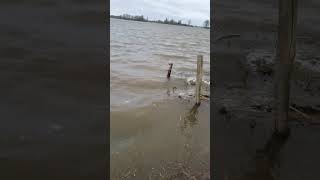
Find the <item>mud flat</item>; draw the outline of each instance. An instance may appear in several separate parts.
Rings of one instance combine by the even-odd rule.
[[[286,141],[275,141],[272,135],[273,122],[272,115],[273,81],[273,57],[275,53],[277,13],[277,2],[242,0],[237,2],[231,1],[214,1],[215,38],[230,34],[239,34],[239,36],[215,42],[212,45],[214,50],[212,54],[213,60],[212,65],[215,84],[215,90],[212,96],[214,107],[213,117],[214,129],[214,154],[210,155],[214,158],[213,170],[214,174],[213,179],[319,179],[320,175],[317,168],[320,158],[317,153],[320,149],[318,142],[320,138],[319,125],[308,123],[304,117],[293,111],[289,112],[291,133]],[[320,46],[318,32],[320,31],[319,20],[314,19],[318,14],[316,9],[320,4],[315,1],[300,2],[297,41],[297,55],[292,76],[291,95],[291,105],[312,117],[314,121],[319,122],[320,93],[319,84],[319,50]]]

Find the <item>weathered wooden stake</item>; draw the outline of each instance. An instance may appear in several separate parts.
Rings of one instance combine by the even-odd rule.
[[[283,134],[288,132],[288,114],[289,106],[290,84],[290,79],[293,61],[294,61],[296,52],[296,34],[297,12],[297,0],[279,0],[279,18],[277,50],[276,62],[275,83],[275,112],[274,116],[275,120],[275,129],[277,133]]]
[[[169,63],[169,68],[167,74],[167,78],[170,79],[171,72],[173,64],[174,63]]]
[[[197,68],[196,85],[196,95],[195,93],[196,99],[196,104],[200,104],[201,87],[203,72],[203,57],[202,55],[198,55],[197,58]]]

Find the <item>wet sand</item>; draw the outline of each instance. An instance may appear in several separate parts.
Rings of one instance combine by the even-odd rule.
[[[101,158],[106,156],[106,111],[107,105],[106,82],[106,56],[104,48],[106,44],[106,28],[103,16],[106,6],[97,2],[86,3],[79,1],[7,1],[1,2],[0,15],[0,30],[1,34],[0,53],[0,93],[1,98],[0,159],[1,179],[19,179],[23,178],[42,179],[97,179],[106,177],[106,159]]]
[[[299,179],[319,179],[320,175],[318,169],[320,160],[318,143],[320,139],[319,126],[309,125],[304,118],[294,112],[290,112],[290,123],[291,133],[287,140],[272,136],[273,121],[272,116],[272,107],[273,74],[255,72],[253,68],[247,65],[248,59],[255,54],[256,60],[267,59],[272,59],[271,55],[275,53],[275,45],[277,17],[277,1],[256,1],[250,0],[228,1],[214,1],[214,38],[229,34],[237,34],[241,36],[213,43],[212,61],[211,63],[215,85],[212,97],[214,112],[212,112],[214,132],[213,159],[213,179],[279,179],[283,180],[288,179],[292,180]],[[317,8],[320,4],[315,1],[300,2],[298,20],[297,61],[303,64],[303,72],[293,74],[291,94],[291,105],[296,105],[303,111],[313,116],[315,121],[319,120],[320,95],[319,76],[320,70],[319,65],[319,42],[320,21],[315,18],[319,15]],[[312,79],[310,87],[306,88],[303,84]],[[313,70],[306,64],[313,61]],[[307,107],[314,112],[304,111],[302,107]]]

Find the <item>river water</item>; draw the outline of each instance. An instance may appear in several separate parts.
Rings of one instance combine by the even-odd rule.
[[[155,100],[163,99],[162,95],[166,95],[166,89],[164,84],[167,83],[166,76],[169,65],[167,63],[173,63],[172,79],[178,83],[182,80],[183,81],[188,77],[195,76],[197,54],[204,55],[204,79],[209,79],[209,73],[210,65],[209,61],[210,55],[210,31],[207,29],[168,25],[115,19],[111,18],[110,24],[111,36],[110,34],[111,62],[110,66],[111,98],[111,111],[129,107],[140,106],[146,105]]]
[[[194,87],[186,83],[186,79],[195,77],[197,55],[203,55],[204,80],[210,81],[210,30],[196,27],[189,27],[142,22],[122,20],[110,18],[110,47],[111,51],[110,66],[110,96],[111,160],[111,179],[125,178],[130,179],[143,179],[164,177],[173,177],[181,172],[185,175],[197,172],[194,176],[201,177],[208,176],[209,168],[210,111],[209,101],[204,100],[199,107],[194,106],[194,98],[186,94],[194,94]],[[173,67],[170,81],[166,77],[169,63],[173,63]],[[163,168],[169,167],[170,162],[175,170]],[[208,87],[203,87],[203,92],[209,92]],[[200,176],[199,172],[203,172]]]

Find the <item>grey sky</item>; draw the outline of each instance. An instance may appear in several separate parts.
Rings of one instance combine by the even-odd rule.
[[[202,25],[204,20],[210,19],[210,0],[151,0],[110,0],[110,13],[113,15],[121,15],[125,13],[133,15],[143,15],[151,20],[157,20],[159,19],[164,20],[167,16],[170,20],[172,18],[176,20],[182,20],[182,22],[187,23],[188,19],[190,19],[193,25]]]

